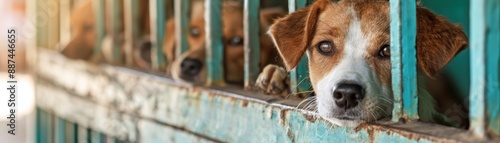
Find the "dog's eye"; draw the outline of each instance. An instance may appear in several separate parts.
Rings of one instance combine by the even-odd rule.
[[[93,29],[93,24],[89,24],[88,23],[84,24],[84,27],[83,27],[85,31],[89,31]]]
[[[332,54],[334,50],[334,46],[333,42],[329,41],[323,41],[321,42],[317,45],[317,49],[321,54],[326,55],[330,55]]]
[[[229,41],[229,44],[232,45],[243,45],[243,38],[238,36],[234,36],[236,37],[232,37]]]
[[[194,37],[199,37],[200,33],[200,31],[198,27],[191,27],[190,31],[190,35]]]
[[[386,45],[388,44],[384,45],[380,48],[379,53],[378,53],[380,57],[390,57],[391,53],[390,52],[390,45]]]

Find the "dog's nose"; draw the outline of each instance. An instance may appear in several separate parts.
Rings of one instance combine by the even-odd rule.
[[[195,59],[191,58],[185,58],[182,62],[181,64],[181,68],[182,74],[189,76],[194,76],[198,74],[202,68],[203,64],[200,60]]]
[[[335,90],[333,94],[333,95],[335,102],[336,105],[341,108],[348,109],[357,106],[359,101],[361,101],[364,97],[363,89],[360,85],[356,84],[340,84]]]

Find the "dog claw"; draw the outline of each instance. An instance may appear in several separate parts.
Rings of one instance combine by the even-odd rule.
[[[288,85],[286,80],[288,76],[287,72],[282,68],[278,66],[274,65],[267,65],[259,75],[257,79],[257,83],[256,87],[257,87],[262,91],[267,94],[283,96],[287,94],[288,94]]]

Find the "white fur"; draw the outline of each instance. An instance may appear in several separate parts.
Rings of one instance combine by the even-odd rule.
[[[380,97],[383,96],[390,96],[390,92],[388,87],[382,87],[375,73],[366,60],[367,60],[367,48],[371,38],[375,38],[362,32],[361,27],[361,22],[352,8],[350,8],[353,19],[349,26],[348,32],[346,36],[345,47],[343,47],[343,53],[335,53],[338,54],[343,54],[339,63],[325,76],[317,83],[315,91],[317,95],[318,109],[320,116],[331,120],[336,124],[344,126],[355,126],[364,121],[362,120],[374,120],[383,114],[385,115],[391,112],[392,106],[379,106],[381,105],[390,103],[382,103],[380,98],[385,98],[392,101],[392,97]],[[343,108],[339,108],[335,103],[333,97],[333,93],[338,84],[345,81],[359,84],[365,88],[365,98],[356,106],[346,111],[355,116],[347,115]],[[342,117],[354,118],[354,120],[342,120],[337,118]]]

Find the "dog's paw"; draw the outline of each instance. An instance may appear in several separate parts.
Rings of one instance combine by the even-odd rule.
[[[267,65],[259,75],[256,82],[256,87],[260,90],[267,94],[276,95],[282,96],[282,97],[286,96],[289,92],[289,78],[288,74],[285,69],[282,68],[276,65],[270,65]]]

